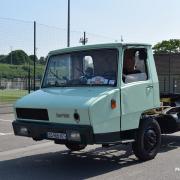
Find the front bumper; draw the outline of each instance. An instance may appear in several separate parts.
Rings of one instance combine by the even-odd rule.
[[[75,131],[79,132],[81,139],[80,137],[80,142],[74,141],[75,142],[71,141],[72,143],[91,144],[94,144],[93,130],[91,126],[87,125],[71,125],[55,123],[38,122],[34,122],[26,121],[15,120],[12,124],[13,125],[14,133],[15,135],[20,136],[32,137],[35,140],[39,140],[48,139],[53,140],[57,143],[60,144],[64,144],[68,142],[71,142],[67,139],[65,140],[50,138],[48,138],[47,135],[48,132],[59,133],[65,133],[65,134],[69,131]],[[22,128],[26,128],[28,133],[26,135],[22,135],[20,132],[21,127]]]

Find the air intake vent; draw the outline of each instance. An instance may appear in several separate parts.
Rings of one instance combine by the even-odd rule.
[[[43,120],[47,121],[49,120],[48,113],[46,109],[39,109],[23,108],[16,108],[17,118],[21,119],[25,119],[38,120]]]

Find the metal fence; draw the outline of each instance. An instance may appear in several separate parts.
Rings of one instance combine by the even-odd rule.
[[[29,91],[33,90],[35,84],[35,89],[38,89],[43,72],[44,64],[40,64],[40,59],[45,58],[49,51],[66,47],[67,45],[67,30],[62,28],[32,22],[13,19],[4,18],[0,18],[0,104],[12,102],[28,93]],[[155,56],[156,64],[157,69],[159,78],[161,92],[167,92],[180,93],[180,75],[179,71],[180,67],[180,55],[163,54]],[[17,50],[23,50],[28,58],[32,55],[36,55],[38,59],[36,62],[36,67],[34,72],[33,64],[27,63],[15,66],[14,64],[15,58],[14,60],[12,53]],[[105,43],[112,42],[120,42],[121,37],[118,39],[113,38],[86,32],[87,44]],[[83,31],[70,31],[70,46],[76,46],[81,45],[83,41],[84,35]],[[10,61],[6,63],[1,61],[1,57],[6,57],[9,55],[10,57]]]
[[[20,78],[9,79],[1,78],[0,81],[0,104],[11,104],[15,101],[23,96],[24,96],[29,93],[29,79],[25,78],[24,79]],[[40,79],[36,79],[36,89],[39,89],[41,80]],[[30,84],[32,85],[33,83],[31,82]],[[31,89],[33,89],[32,86]]]
[[[0,54],[7,54],[13,50],[20,49],[24,50],[29,55],[34,53],[34,22],[29,21],[25,21],[13,19],[4,18],[0,18]],[[67,46],[67,30],[63,28],[55,27],[43,24],[36,22],[36,29],[35,27],[36,35],[36,53],[38,57],[42,56],[46,56],[49,51],[52,50],[63,48]],[[118,39],[113,38],[102,35],[95,34],[88,32],[86,32],[87,44],[104,43],[121,41],[120,39],[121,37]],[[83,36],[84,31],[71,31],[70,34],[70,46],[75,46],[82,45],[82,42],[80,40]]]
[[[67,45],[67,30],[62,28],[41,24],[37,22],[26,21],[6,18],[0,18],[0,100],[0,104],[7,102],[13,102],[20,97],[28,93],[28,89],[33,90],[34,82],[35,78],[35,88],[38,88],[42,77],[44,65],[38,63],[41,61],[36,61],[36,68],[34,72],[33,64],[27,63],[23,65],[19,66],[14,66],[13,52],[17,50],[23,50],[27,56],[36,55],[39,60],[42,57],[46,57],[49,51],[66,47]],[[116,39],[107,37],[106,36],[98,35],[92,33],[86,32],[87,44],[102,43],[113,42],[117,41]],[[74,46],[81,45],[83,35],[83,31],[70,31],[70,46]],[[1,58],[7,56],[9,55],[11,59],[10,62],[2,62]],[[8,64],[7,67],[3,64]],[[35,76],[33,75],[35,71]]]

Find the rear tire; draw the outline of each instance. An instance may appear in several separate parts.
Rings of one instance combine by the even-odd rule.
[[[159,150],[161,143],[161,131],[160,127],[158,123],[154,118],[150,117],[149,117],[141,120],[140,126],[137,132],[135,141],[132,145],[133,151],[136,157],[140,160],[145,161],[153,159],[157,154]]]
[[[78,144],[68,143],[64,145],[70,150],[73,151],[79,151],[85,149],[85,147],[88,145],[82,144]]]

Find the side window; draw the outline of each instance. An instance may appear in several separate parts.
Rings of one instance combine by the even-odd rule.
[[[85,56],[83,59],[83,71],[87,76],[88,77],[90,78],[91,77],[94,75],[94,67],[93,60],[91,56]]]
[[[92,57],[90,56],[85,56],[83,59],[83,66],[84,72],[88,67],[93,68],[94,68],[93,61]]]
[[[147,50],[144,48],[129,48],[131,49],[126,49],[124,52],[124,57],[123,70],[123,74],[122,78],[124,83],[128,83],[140,81],[144,81],[148,79],[147,64]]]

